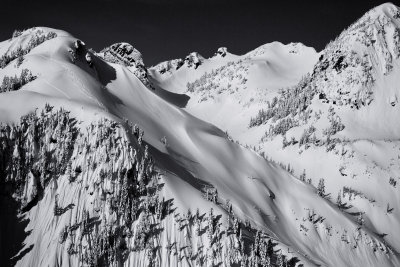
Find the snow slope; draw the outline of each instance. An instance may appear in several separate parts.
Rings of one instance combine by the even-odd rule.
[[[156,68],[148,69],[154,91],[123,62],[115,62],[81,47],[75,50],[76,38],[65,32],[41,27],[44,32],[54,31],[58,36],[41,44],[27,53],[20,67],[13,61],[0,71],[0,77],[17,74],[23,68],[30,69],[37,79],[25,85],[19,91],[0,93],[0,121],[16,127],[11,130],[3,125],[2,171],[6,178],[2,183],[9,185],[6,190],[21,206],[20,215],[28,221],[24,245],[15,261],[17,266],[75,266],[79,265],[176,266],[250,265],[264,260],[261,255],[269,239],[275,243],[269,259],[273,265],[278,265],[281,258],[307,266],[399,266],[400,260],[394,227],[399,225],[397,206],[385,220],[379,220],[383,210],[371,207],[371,202],[357,195],[351,203],[356,207],[366,207],[363,224],[349,211],[344,210],[319,194],[314,186],[300,180],[279,165],[230,140],[223,130],[244,138],[249,118],[273,96],[279,96],[278,88],[295,85],[306,72],[311,71],[319,56],[313,49],[297,44],[284,45],[275,43],[263,46],[243,56],[222,53],[208,60],[194,54],[179,69],[160,74]],[[270,157],[281,162],[287,161],[298,170],[308,163],[307,170],[314,169],[311,149],[303,152],[301,161],[293,161],[299,152],[294,145],[282,150],[279,136],[260,144]],[[376,151],[387,151],[391,145],[383,141],[378,148],[367,146],[360,140],[345,145],[354,148],[360,173],[365,161],[378,162],[377,173],[385,172]],[[0,51],[10,51],[32,35],[37,28],[0,44]],[[337,166],[327,162],[341,154],[327,153],[324,147],[315,146],[319,160],[326,157],[324,173]],[[201,90],[190,92],[190,99],[182,110],[187,83],[192,83],[203,76],[205,81],[195,85],[205,86]],[[13,162],[23,162],[24,158],[29,159],[25,169],[17,171],[10,167]],[[374,183],[359,183],[377,197],[373,190],[380,182],[374,178]],[[385,194],[375,200],[380,206],[384,201],[388,188],[381,188]],[[334,176],[325,176],[329,194]],[[36,110],[36,114],[18,124],[21,117]],[[221,93],[207,89],[213,82]],[[42,125],[39,138],[35,125]],[[213,69],[216,77],[204,75]],[[64,140],[71,140],[69,146],[65,147]],[[391,201],[399,194],[390,194]],[[247,132],[255,137],[253,128]],[[217,124],[221,129],[201,119]],[[314,98],[315,105],[323,105]],[[86,61],[88,52],[92,61]],[[10,162],[5,155],[12,155]]]
[[[316,56],[316,60],[303,68],[300,61],[299,70],[303,70],[303,80],[298,76],[298,84],[289,84],[281,82],[276,86],[281,92],[256,98],[255,103],[250,103],[245,107],[241,107],[235,92],[226,95],[221,103],[218,98],[191,105],[191,101],[204,91],[203,85],[205,84],[209,95],[217,95],[219,90],[226,85],[218,81],[216,87],[210,86],[211,82],[196,81],[188,94],[191,98],[185,110],[199,117],[212,122],[228,132],[233,139],[253,148],[267,159],[278,162],[300,179],[317,186],[320,180],[324,179],[327,198],[338,206],[345,206],[343,213],[356,221],[363,221],[362,226],[379,235],[396,251],[400,250],[399,227],[400,222],[398,182],[400,173],[399,158],[398,97],[399,89],[400,9],[396,6],[388,2],[369,11],[341,34]],[[260,78],[247,88],[249,95],[267,82]],[[234,103],[224,115],[219,117],[219,112],[224,112],[224,103]],[[173,88],[169,83],[159,78],[161,88]],[[244,74],[244,78],[250,81],[253,71]],[[261,98],[265,104],[256,104]],[[238,82],[234,81],[232,87],[238,86]],[[219,78],[217,73],[211,80]],[[371,262],[367,266],[375,266]],[[253,112],[246,111],[253,108]],[[346,266],[353,266],[347,262]]]
[[[307,72],[311,71],[318,58],[319,54],[312,48],[307,47],[299,43],[292,43],[285,45],[279,42],[275,42],[258,47],[245,55],[239,56],[231,54],[227,51],[223,54],[216,53],[214,57],[204,60],[199,67],[195,69],[184,65],[177,70],[160,73],[166,63],[162,63],[149,69],[150,76],[153,78],[153,82],[159,89],[180,94],[185,94],[191,98],[183,106],[192,114],[214,124],[224,130],[229,130],[229,134],[233,135],[237,138],[242,135],[246,135],[249,118],[256,115],[259,109],[265,105],[266,101],[274,97],[279,89],[295,85]],[[188,84],[196,90],[189,89]]]

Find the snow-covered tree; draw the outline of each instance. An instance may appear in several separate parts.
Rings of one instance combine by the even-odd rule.
[[[325,181],[322,177],[319,181],[317,189],[317,192],[319,196],[323,197],[327,196],[325,194]]]

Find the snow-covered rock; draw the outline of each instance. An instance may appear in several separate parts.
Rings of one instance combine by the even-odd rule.
[[[200,54],[196,52],[192,52],[192,53],[185,57],[184,63],[187,67],[196,69],[201,65],[204,60],[204,59]]]
[[[161,74],[163,74],[167,73],[172,74],[174,71],[179,69],[184,63],[185,62],[181,59],[173,59],[175,60],[170,60],[162,62],[151,68],[157,71]]]
[[[227,53],[228,52],[226,47],[222,47],[218,48],[218,49],[215,55],[218,56],[225,57]]]
[[[381,87],[399,70],[396,63],[400,57],[400,21],[398,8],[392,4],[384,4],[371,10],[339,35],[334,41],[327,45],[314,69],[313,76],[315,87],[323,89],[328,98],[332,100],[340,100],[346,103],[352,104],[357,101],[363,106],[371,103],[373,99],[377,87]]]
[[[131,71],[148,87],[153,89],[153,87],[147,76],[147,69],[143,61],[142,54],[135,48],[131,45],[127,43],[117,43],[110,46],[110,47],[105,48],[100,52],[96,55],[111,63],[121,64],[127,67]]]

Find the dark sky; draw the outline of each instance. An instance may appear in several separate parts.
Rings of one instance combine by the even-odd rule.
[[[164,60],[186,56],[189,52],[196,51],[208,58],[221,46],[226,46],[231,53],[243,54],[265,43],[273,41],[290,42],[300,42],[320,50],[344,29],[371,8],[385,2],[372,0],[356,1],[300,1],[277,0],[273,1],[243,0],[236,1],[218,0],[83,0],[58,1],[23,0],[1,0],[0,40],[9,39],[13,30],[37,26],[45,26],[62,29],[85,41],[88,46],[97,50],[116,42],[125,41],[130,43],[142,52],[146,65],[152,65]]]

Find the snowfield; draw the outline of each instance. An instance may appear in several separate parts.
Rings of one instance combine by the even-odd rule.
[[[139,51],[128,43],[117,43],[99,52],[89,49],[87,44],[67,32],[43,27],[38,27],[14,33],[12,38],[0,43],[0,77],[3,81],[0,92],[0,164],[1,190],[0,213],[1,221],[0,256],[5,265],[28,266],[400,266],[400,129],[398,124],[400,79],[400,9],[392,4],[384,4],[370,11],[347,29],[321,52],[298,43],[283,44],[276,42],[264,45],[244,55],[234,55],[221,47],[209,60],[194,52],[183,59],[176,59],[147,68]],[[26,68],[32,75],[20,75]]]

